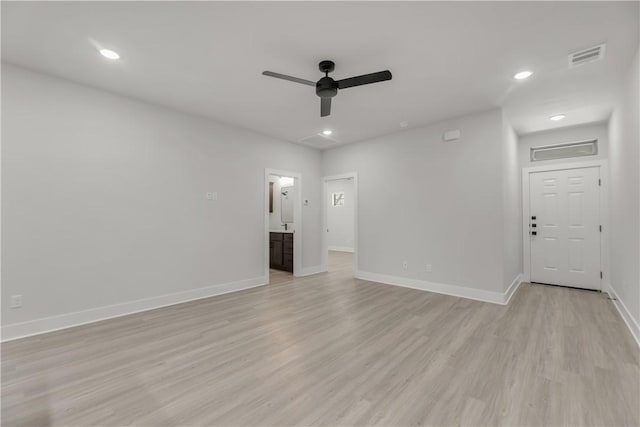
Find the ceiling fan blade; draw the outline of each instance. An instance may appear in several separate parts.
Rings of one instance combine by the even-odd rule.
[[[282,74],[269,71],[264,71],[262,74],[264,75],[290,81],[307,85],[315,87],[316,86],[316,82],[314,82],[307,80],[295,77]]]
[[[379,72],[353,77],[344,79],[337,81],[338,87],[340,89],[350,88],[351,87],[369,84],[388,80],[392,80],[392,75],[390,71],[387,70]]]
[[[331,111],[331,98],[321,98],[321,117],[325,117],[330,115]]]

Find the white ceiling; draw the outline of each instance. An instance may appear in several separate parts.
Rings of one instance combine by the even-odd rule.
[[[411,127],[503,105],[518,134],[607,119],[620,81],[638,47],[638,2],[262,2],[2,2],[2,60],[104,89],[222,121],[294,142],[330,127],[341,144],[399,131],[399,122],[408,121]],[[343,90],[334,99],[331,117],[319,118],[319,100],[311,87],[261,76],[265,69],[313,80],[321,78],[317,63],[324,58],[336,61],[335,79],[388,69],[393,73],[393,81]],[[607,42],[605,60],[569,70],[566,59],[569,52]],[[111,62],[97,54],[96,45],[119,51],[122,60]],[[525,68],[535,72],[533,77],[520,83],[511,78],[514,73]],[[547,117],[558,112],[568,114],[562,122],[550,122]]]

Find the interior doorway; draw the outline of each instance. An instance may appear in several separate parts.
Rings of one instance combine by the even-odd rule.
[[[268,279],[268,283],[281,283],[291,280],[295,276],[299,275],[301,270],[302,242],[301,187],[301,175],[296,172],[266,169],[265,174],[265,275]]]
[[[333,272],[347,272],[355,276],[357,268],[357,173],[352,173],[322,177],[323,191],[323,215],[324,219],[323,248],[323,261],[326,271]]]
[[[525,267],[531,282],[597,290],[602,290],[603,259],[602,248],[602,205],[600,166],[594,165],[585,167],[555,168],[544,170],[529,170],[523,178],[524,202],[524,225],[527,233],[524,239]]]

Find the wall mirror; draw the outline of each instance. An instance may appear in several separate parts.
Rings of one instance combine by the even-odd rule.
[[[269,213],[273,213],[274,209],[273,204],[273,200],[274,184],[275,183],[271,182],[269,184]]]

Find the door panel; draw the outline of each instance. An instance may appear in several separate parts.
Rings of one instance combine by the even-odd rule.
[[[598,167],[530,173],[530,212],[531,280],[535,282],[594,289],[600,289],[600,268],[599,171]]]
[[[585,272],[583,253],[584,249],[584,239],[569,239],[569,272]]]
[[[544,249],[544,261],[543,268],[546,270],[558,270],[559,266],[558,265],[559,256],[558,243],[558,237],[543,237],[542,245]]]

